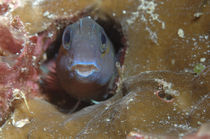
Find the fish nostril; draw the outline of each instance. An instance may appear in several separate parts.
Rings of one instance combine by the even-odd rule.
[[[76,75],[78,75],[85,78],[90,76],[94,74],[94,73],[98,71],[98,68],[94,65],[90,64],[92,65],[88,65],[78,64],[71,67],[73,68],[70,68],[78,74]]]

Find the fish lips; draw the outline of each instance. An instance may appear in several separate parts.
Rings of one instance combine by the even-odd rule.
[[[86,63],[80,63],[82,62],[74,64],[73,64],[70,69],[71,71],[70,73],[72,78],[76,78],[75,79],[80,81],[84,83],[85,83],[97,82],[98,79],[100,74],[100,70],[99,66],[95,63],[88,62]]]

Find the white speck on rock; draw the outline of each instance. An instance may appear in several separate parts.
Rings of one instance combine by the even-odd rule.
[[[44,2],[44,0],[36,0],[33,2],[33,6],[37,6]]]
[[[180,28],[179,27],[177,34],[178,32],[178,36],[181,38],[184,38],[184,30]]]
[[[205,62],[206,60],[206,58],[200,58],[200,62]]]
[[[205,35],[204,37],[207,41],[208,39],[208,35]]]
[[[15,121],[13,117],[12,121],[12,125],[18,128],[21,128],[25,126],[25,125],[30,123],[29,119],[25,118],[27,119],[22,119],[18,121]]]
[[[28,70],[28,68],[24,67],[20,69],[22,70],[21,71],[22,73]]]
[[[43,16],[48,16],[49,14],[49,12],[47,11],[43,13]]]
[[[51,19],[56,17],[56,15],[52,14],[49,13],[49,11],[45,11],[43,14],[43,16],[47,17],[47,18]]]
[[[194,13],[194,17],[198,18],[202,15],[204,14],[200,12],[196,12],[198,13]]]
[[[48,37],[52,37],[53,35],[54,34],[49,32],[48,35]]]

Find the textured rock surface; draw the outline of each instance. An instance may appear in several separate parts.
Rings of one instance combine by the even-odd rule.
[[[160,137],[195,136],[207,135],[209,128],[207,123],[198,130],[202,124],[209,122],[210,113],[209,100],[210,85],[209,60],[208,56],[210,44],[209,37],[209,23],[210,3],[206,0],[185,0],[181,1],[177,0],[163,1],[153,0],[149,1],[145,0],[131,1],[112,0],[100,1],[88,1],[83,0],[73,1],[62,0],[59,4],[55,1],[35,1],[15,1],[5,10],[1,10],[0,24],[5,25],[6,21],[18,18],[18,22],[13,22],[16,28],[24,28],[20,30],[20,34],[25,34],[26,40],[18,35],[17,41],[13,38],[13,43],[17,44],[18,48],[12,49],[3,43],[0,36],[1,64],[0,70],[8,73],[9,81],[14,81],[12,85],[4,82],[7,78],[0,77],[0,107],[5,107],[0,112],[0,116],[8,119],[1,128],[0,133],[0,137],[7,138],[12,138],[16,137],[23,138],[50,138],[67,137],[90,138],[131,138],[133,133],[144,136]],[[76,15],[88,7],[94,7],[100,10],[89,14],[93,16],[100,16],[100,12],[105,13],[121,24],[128,46],[121,75],[122,89],[126,95],[124,97],[116,96],[100,104],[85,108],[78,112],[73,114],[66,114],[61,112],[53,105],[39,98],[34,98],[34,94],[40,97],[38,83],[36,85],[38,61],[42,53],[41,45],[38,41],[32,45],[24,45],[24,50],[18,58],[16,63],[12,62],[15,66],[10,74],[2,63],[10,63],[8,56],[12,55],[20,50],[23,42],[33,41],[37,40],[36,33],[46,30],[56,19],[63,18],[68,18]],[[27,95],[27,102],[17,103],[9,105],[13,99],[14,89]],[[15,37],[18,31],[13,31],[14,26],[6,26]],[[27,66],[30,70],[21,75],[21,69]],[[8,89],[13,92],[4,89],[6,83]],[[34,59],[36,66],[32,65]],[[22,63],[22,59],[28,59]],[[13,108],[14,112],[10,113]],[[0,7],[8,7],[4,5]],[[21,25],[17,24],[21,21]]]

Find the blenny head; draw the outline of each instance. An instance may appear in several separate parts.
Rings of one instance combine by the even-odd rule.
[[[66,27],[63,33],[62,40],[62,45],[59,51],[58,57],[56,63],[56,72],[59,82],[66,92],[78,98],[82,99],[93,98],[101,94],[106,92],[106,89],[115,71],[115,56],[113,46],[105,32],[103,28],[93,20],[89,16],[81,19],[75,23],[70,25]]]

